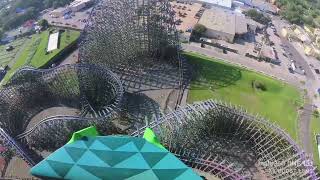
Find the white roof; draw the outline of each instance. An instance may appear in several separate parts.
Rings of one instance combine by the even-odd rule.
[[[52,51],[58,48],[58,44],[59,32],[52,34],[50,34],[49,39],[47,50],[47,52]]]
[[[72,2],[69,6],[70,7],[78,6],[79,5],[85,3],[91,2],[91,0],[76,0]]]
[[[213,4],[220,6],[227,7],[227,8],[231,8],[232,6],[232,0],[198,0],[204,3]]]

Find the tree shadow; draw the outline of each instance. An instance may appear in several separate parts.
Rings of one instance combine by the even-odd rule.
[[[227,65],[220,63],[204,59],[203,58],[189,55],[185,56],[187,57],[189,61],[193,68],[193,74],[192,78],[191,89],[202,90],[208,89],[215,90],[213,89],[218,89],[232,85],[234,85],[236,81],[240,80],[242,77],[241,69],[230,65]]]
[[[122,110],[128,114],[130,118],[134,118],[136,122],[140,125],[144,125],[148,122],[145,121],[148,121],[154,118],[159,118],[161,115],[161,111],[160,106],[157,102],[145,95],[140,93],[130,93],[126,92],[124,95],[123,104]]]
[[[234,42],[236,44],[246,45],[244,44],[247,43],[255,43],[256,41],[255,34],[248,32],[250,33],[247,33],[241,37],[235,37]]]

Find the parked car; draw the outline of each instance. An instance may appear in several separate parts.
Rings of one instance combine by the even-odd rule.
[[[227,54],[227,50],[225,49],[223,49],[223,53],[226,54]]]
[[[10,51],[14,49],[15,48],[11,45],[7,46],[5,50],[8,51]]]
[[[294,74],[294,70],[290,67],[288,69],[290,73]]]

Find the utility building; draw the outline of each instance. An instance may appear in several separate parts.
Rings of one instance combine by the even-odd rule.
[[[205,10],[201,18],[198,23],[204,25],[207,29],[206,33],[205,34],[208,38],[212,38],[224,40],[228,42],[233,43],[235,35],[241,36],[243,34],[247,33],[247,25],[245,17],[236,15],[234,12],[224,9],[216,7],[213,7],[210,9]]]

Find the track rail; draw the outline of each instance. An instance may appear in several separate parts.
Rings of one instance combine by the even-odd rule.
[[[204,102],[198,103],[192,105],[188,105],[184,108],[180,108],[176,111],[169,113],[162,118],[156,119],[147,126],[141,128],[131,134],[133,136],[141,136],[146,128],[149,127],[155,129],[160,130],[162,125],[167,123],[171,127],[177,127],[178,130],[179,125],[185,124],[187,119],[193,116],[199,116],[203,117],[207,112],[217,108],[217,111],[226,111],[230,114],[234,116],[240,116],[246,123],[250,124],[248,128],[250,134],[253,126],[256,125],[260,126],[267,127],[270,134],[270,142],[274,137],[278,138],[276,142],[272,142],[276,144],[282,141],[289,143],[284,151],[284,153],[287,149],[289,153],[292,149],[296,154],[292,154],[292,158],[298,157],[298,160],[294,163],[300,163],[297,168],[304,168],[306,172],[299,175],[302,178],[307,177],[313,180],[319,179],[317,174],[316,169],[313,165],[312,161],[308,158],[306,154],[295,142],[286,132],[274,124],[269,121],[262,118],[249,115],[246,111],[233,106],[227,105],[222,103],[218,103],[212,100],[209,100]],[[284,175],[279,174],[277,179],[286,179]],[[256,133],[250,137],[253,138],[255,137]],[[282,155],[280,151],[277,155],[278,156]],[[262,157],[265,158],[276,158],[267,156],[269,157]],[[271,146],[268,141],[267,146]],[[267,152],[268,148],[262,152]],[[173,129],[169,131],[175,131]],[[286,161],[287,159],[282,160]],[[246,128],[239,126],[242,128]],[[260,155],[263,156],[263,154]]]
[[[36,164],[33,160],[26,152],[16,141],[12,138],[1,128],[0,129],[0,135],[1,139],[5,142],[4,145],[9,148],[15,150],[17,155],[18,155],[26,162],[31,166],[34,166]]]

